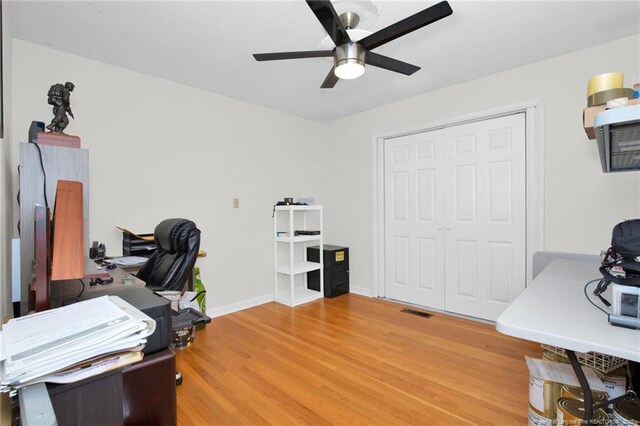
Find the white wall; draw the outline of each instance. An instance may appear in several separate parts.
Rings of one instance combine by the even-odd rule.
[[[327,242],[351,246],[351,284],[364,289],[372,289],[373,272],[372,255],[372,176],[373,136],[476,112],[537,99],[543,99],[545,114],[545,241],[547,250],[589,253],[596,253],[609,246],[613,225],[625,219],[638,217],[640,213],[640,178],[638,173],[602,174],[595,141],[588,141],[582,128],[582,110],[586,105],[587,79],[604,72],[624,71],[626,85],[640,81],[640,34],[569,54],[496,74],[381,107],[329,123],[325,161],[332,181],[339,190],[327,193],[325,211],[340,212],[332,216],[326,215]],[[419,72],[427,72],[439,64],[429,64]]]
[[[2,8],[2,31],[3,73],[2,77],[4,110],[3,115],[4,137],[0,139],[0,212],[3,212],[0,216],[0,328],[4,317],[12,315],[11,280],[11,244],[13,221],[13,177],[12,172],[10,132],[11,126],[11,95],[12,91],[11,84],[12,79],[11,66],[12,40],[10,33],[10,5],[3,1]]]
[[[77,86],[70,100],[75,116],[66,132],[82,137],[82,146],[90,151],[90,239],[104,242],[110,255],[121,254],[121,234],[114,226],[121,225],[137,232],[152,232],[157,223],[167,217],[185,217],[194,220],[202,232],[202,248],[209,256],[198,261],[208,293],[208,308],[214,308],[272,293],[272,205],[282,197],[318,194],[322,171],[315,161],[321,150],[320,124],[182,85],[47,48],[15,39],[13,48],[14,96],[13,108],[14,141],[24,142],[31,120],[50,122],[52,115],[45,94],[52,83],[71,81]],[[232,197],[240,197],[240,209],[232,209]],[[18,163],[17,142],[14,146],[14,164]]]
[[[613,70],[625,72],[627,83],[640,80],[640,36],[634,36],[469,82],[323,124],[308,121],[185,86],[16,40],[13,47],[14,99],[13,140],[24,141],[31,120],[49,121],[52,115],[46,103],[46,90],[55,82],[73,81],[76,85],[71,104],[78,120],[71,122],[67,132],[82,136],[84,147],[90,149],[91,238],[106,242],[110,254],[120,253],[121,235],[114,227],[119,224],[139,232],[152,231],[154,224],[169,216],[191,217],[203,231],[203,247],[210,255],[199,261],[209,293],[210,309],[265,295],[272,291],[271,204],[285,196],[315,196],[325,207],[325,243],[348,245],[351,249],[351,284],[363,292],[372,291],[372,136],[470,113],[541,98],[545,108],[545,178],[546,250],[596,253],[609,244],[612,225],[626,218],[638,217],[640,206],[640,180],[638,173],[602,174],[595,144],[587,140],[581,126],[581,112],[586,103],[586,82],[594,75]],[[231,197],[240,197],[240,210],[231,209]],[[13,160],[17,164],[15,141]]]

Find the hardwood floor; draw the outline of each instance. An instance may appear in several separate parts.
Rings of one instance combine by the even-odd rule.
[[[493,326],[437,313],[429,319],[400,312],[403,305],[350,294],[331,299],[325,299],[292,308],[274,302],[214,319],[204,330],[198,331],[194,345],[177,351],[177,367],[184,377],[184,383],[178,387],[178,424],[183,425],[235,424],[298,424],[321,425],[325,424],[510,425],[527,424],[528,375],[523,355],[540,357],[539,345],[498,334]]]

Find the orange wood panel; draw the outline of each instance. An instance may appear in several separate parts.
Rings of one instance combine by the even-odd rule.
[[[59,180],[57,186],[53,222],[53,237],[52,268],[51,281],[60,280],[83,278],[84,274],[83,218],[83,187],[81,182]]]
[[[80,137],[73,135],[68,135],[63,133],[43,132],[39,132],[37,135],[37,143],[41,145],[49,145],[70,148],[80,148],[81,142]]]

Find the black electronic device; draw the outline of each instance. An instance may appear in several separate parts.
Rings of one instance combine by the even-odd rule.
[[[610,324],[617,326],[635,329],[640,329],[640,261],[640,219],[633,219],[616,224],[612,231],[611,247],[607,250],[602,259],[602,264],[599,269],[603,277],[592,293],[600,299],[602,303],[608,307],[613,306],[613,313],[608,314]],[[602,294],[612,284],[612,303],[605,299]]]
[[[44,122],[36,121],[32,121],[30,127],[29,126],[28,138],[28,142],[33,143],[37,143],[37,136],[39,132],[44,132],[45,130],[45,124]]]
[[[90,285],[93,286],[97,284],[102,285],[109,284],[113,283],[114,280],[113,277],[103,278],[97,277],[99,278],[94,278],[90,280]]]
[[[295,230],[294,232],[294,236],[308,236],[319,235],[322,233],[318,230]]]
[[[639,303],[639,294],[632,294],[622,293],[620,303],[620,314],[624,316],[639,318],[640,314]]]
[[[275,210],[276,206],[281,206],[300,205],[298,206],[306,205],[308,205],[304,203],[294,202],[292,197],[285,197],[283,201],[279,201],[274,204],[272,214],[272,218],[275,214]]]
[[[102,292],[104,291],[86,294],[79,300],[85,300],[106,295],[113,295],[119,297],[151,318],[156,322],[156,328],[153,334],[147,338],[147,343],[143,350],[143,354],[150,354],[167,348],[171,344],[172,322],[171,304],[169,300],[145,288],[137,287]]]
[[[89,254],[90,259],[95,260],[103,260],[106,255],[106,248],[104,244],[97,242],[99,241],[94,241],[92,245],[92,247],[90,247]]]
[[[615,225],[612,231],[611,247],[607,250],[602,259],[601,266],[599,270],[603,277],[593,292],[606,306],[612,305],[602,295],[611,283],[625,286],[640,287],[640,264],[637,260],[640,256],[640,219],[635,219],[622,222]]]
[[[640,263],[636,260],[640,255],[640,219],[635,219],[622,222],[615,225],[612,231],[611,247],[607,251],[603,259],[600,271],[603,276],[603,285],[598,286],[597,293],[602,294],[610,282],[621,285],[640,287]],[[626,273],[622,275],[615,272],[616,267],[621,267]]]
[[[275,205],[275,206],[279,206],[298,205],[307,205],[304,203],[295,202],[294,203],[293,198],[287,197],[282,201],[278,201]]]
[[[329,245],[323,245],[323,264],[324,286],[324,296],[330,298],[338,296],[349,292],[349,247]],[[307,282],[308,288],[318,291],[320,290],[320,271],[312,271],[307,273]],[[320,263],[319,246],[307,247],[307,261]]]
[[[171,322],[172,318],[171,313],[171,302],[167,299],[145,288],[129,288],[112,293],[121,298],[144,313],[156,322],[156,328],[153,334],[147,338],[147,343],[143,351],[146,354],[152,353],[168,348],[171,342]]]

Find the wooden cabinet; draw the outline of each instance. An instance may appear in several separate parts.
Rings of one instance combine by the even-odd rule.
[[[175,354],[170,348],[146,355],[142,361],[125,367],[77,382],[63,385],[47,384],[50,399],[59,425],[90,425],[95,426],[134,425],[172,426],[177,424]]]

